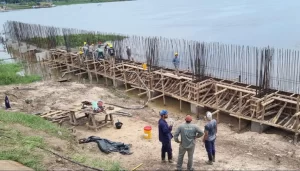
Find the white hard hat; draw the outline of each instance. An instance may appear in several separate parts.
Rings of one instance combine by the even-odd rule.
[[[210,121],[212,118],[212,113],[208,111],[207,113],[206,111],[206,116]]]

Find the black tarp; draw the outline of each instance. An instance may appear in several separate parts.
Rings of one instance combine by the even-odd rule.
[[[98,144],[98,148],[103,152],[107,154],[111,153],[112,152],[118,152],[124,155],[129,155],[133,153],[131,152],[130,151],[130,144],[126,144],[119,142],[114,142],[107,139],[102,138],[94,136],[91,136],[86,139],[83,139],[79,140],[80,145],[81,144],[83,143],[96,142]]]

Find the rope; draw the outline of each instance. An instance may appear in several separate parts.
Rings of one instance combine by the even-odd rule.
[[[83,167],[99,171],[104,171],[104,169],[92,168],[94,167],[87,166],[83,164],[79,163],[68,158],[60,155],[54,152],[47,149],[45,149],[41,147],[36,147],[42,149],[43,150],[51,153],[57,156],[73,163]]]

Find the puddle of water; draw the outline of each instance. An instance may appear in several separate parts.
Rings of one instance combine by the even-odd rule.
[[[178,113],[180,110],[180,101],[171,97],[165,96],[166,105],[164,105],[163,100],[163,98],[161,97],[153,101],[148,103],[149,107],[154,107],[156,108],[168,110],[171,113]],[[191,114],[190,109],[190,103],[182,101],[182,113]],[[137,94],[141,93],[138,91],[140,90],[134,90],[127,92],[127,94],[132,97],[138,97]],[[147,99],[146,95],[144,96],[143,96],[140,98],[146,101]]]

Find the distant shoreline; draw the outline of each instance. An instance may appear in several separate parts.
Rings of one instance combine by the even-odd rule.
[[[47,2],[41,2],[41,4],[40,6],[36,4],[32,3],[24,4],[4,4],[0,5],[0,12],[7,12],[17,10],[28,9],[45,8],[52,8],[57,6],[66,5],[84,4],[93,3],[100,3],[111,2],[128,1],[132,1],[130,0],[64,0],[60,1],[53,1],[53,3],[51,5],[47,4],[46,6],[42,4]]]

